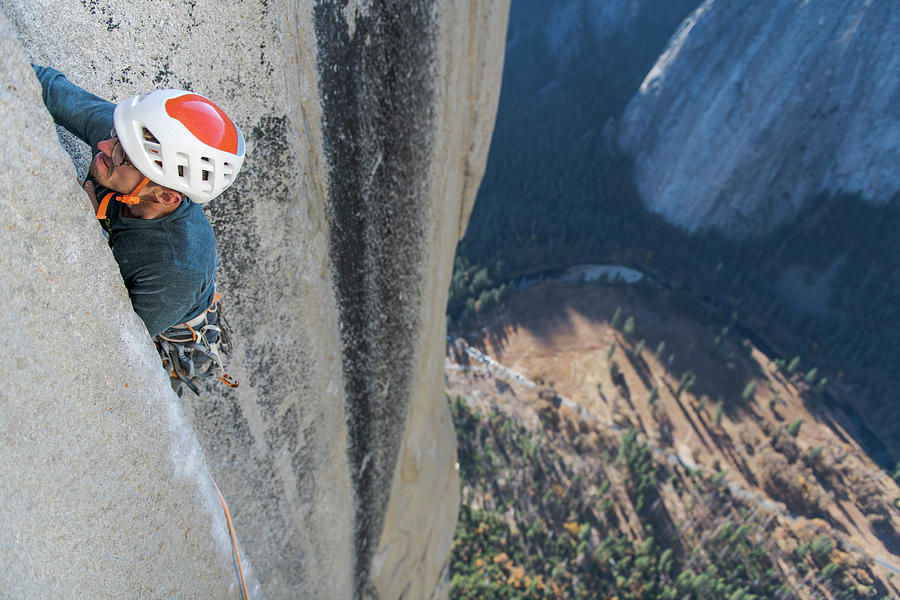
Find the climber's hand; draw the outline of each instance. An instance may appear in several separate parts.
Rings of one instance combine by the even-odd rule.
[[[88,196],[92,203],[95,213],[99,207],[99,203],[96,197],[93,181],[87,180],[82,184],[84,190]]]

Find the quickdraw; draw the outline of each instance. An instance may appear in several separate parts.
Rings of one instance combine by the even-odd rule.
[[[220,353],[229,355],[232,348],[228,325],[225,320],[219,294],[215,292],[213,302],[205,312],[190,321],[169,328],[154,339],[164,367],[172,381],[173,388],[180,397],[183,384],[199,396],[201,392],[197,384],[202,380],[215,377],[229,387],[238,388],[240,383],[225,372]]]

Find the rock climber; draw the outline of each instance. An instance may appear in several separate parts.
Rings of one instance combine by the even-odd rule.
[[[137,315],[143,320],[151,337],[159,336],[174,326],[194,330],[206,323],[215,304],[216,238],[201,207],[227,189],[234,181],[244,161],[244,139],[238,127],[217,105],[200,95],[180,90],[156,90],[113,104],[69,82],[63,74],[52,68],[32,65],[42,88],[43,100],[54,121],[90,146],[93,155],[83,187],[100,219]]]

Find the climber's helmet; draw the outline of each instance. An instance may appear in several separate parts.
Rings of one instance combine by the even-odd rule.
[[[130,163],[145,176],[155,183],[182,193],[196,203],[206,203],[219,195],[233,183],[243,163],[245,154],[243,137],[238,127],[219,107],[205,97],[190,92],[178,90],[159,90],[133,97],[119,103],[114,110],[115,133]]]

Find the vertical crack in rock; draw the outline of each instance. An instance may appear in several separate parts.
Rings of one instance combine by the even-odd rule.
[[[330,245],[341,320],[341,337],[346,393],[350,461],[357,509],[355,528],[355,596],[362,597],[381,531],[409,404],[417,340],[428,222],[428,167],[431,156],[436,38],[435,12],[432,1],[405,2],[389,1],[371,3],[365,10],[345,11],[336,3],[320,3],[314,8],[323,114],[324,144],[329,166],[328,200],[331,219]],[[355,22],[347,24],[348,13]]]

